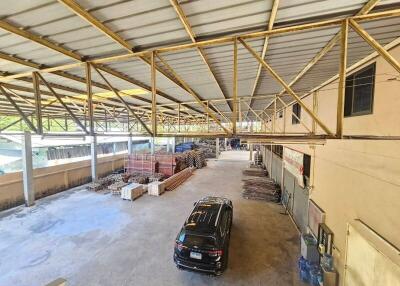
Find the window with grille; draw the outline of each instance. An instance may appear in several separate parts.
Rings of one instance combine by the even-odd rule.
[[[292,107],[292,124],[298,124],[300,123],[301,113],[301,106],[297,103],[295,103]]]
[[[351,75],[346,78],[345,100],[344,111],[344,116],[347,117],[371,114],[373,110],[374,84],[375,80],[375,63]]]

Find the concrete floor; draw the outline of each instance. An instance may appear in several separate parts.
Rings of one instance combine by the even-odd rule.
[[[296,267],[296,262],[299,252],[298,235],[288,216],[280,214],[283,210],[282,206],[263,202],[246,200],[241,197],[242,171],[247,165],[248,152],[231,152],[224,153],[220,160],[209,161],[207,167],[196,171],[192,177],[175,191],[168,192],[159,197],[144,196],[133,202],[124,201],[109,194],[92,193],[84,190],[74,190],[65,192],[37,201],[36,207],[28,208],[20,207],[0,214],[0,285],[34,285],[41,286],[59,277],[67,278],[69,285],[247,285],[299,285]],[[177,270],[172,259],[174,240],[181,226],[193,207],[193,202],[207,195],[226,196],[232,200],[234,205],[234,217],[230,248],[229,267],[221,277],[213,277]]]

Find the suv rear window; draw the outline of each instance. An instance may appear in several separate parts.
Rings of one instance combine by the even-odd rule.
[[[183,232],[181,232],[178,239],[179,241],[180,242],[187,246],[192,246],[197,245],[195,246],[210,247],[215,247],[216,243],[214,238],[209,236],[194,235],[190,234],[186,234]]]

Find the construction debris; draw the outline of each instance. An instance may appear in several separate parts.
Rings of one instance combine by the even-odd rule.
[[[88,184],[88,189],[89,191],[93,191],[97,192],[103,189],[105,187],[99,182],[92,182]]]
[[[249,176],[264,177],[268,175],[268,172],[265,170],[259,167],[255,166],[250,166],[250,167],[244,170],[243,171],[243,175]]]
[[[106,188],[115,182],[121,180],[121,175],[119,174],[112,174],[110,175],[99,179],[94,182],[89,183],[88,186],[88,190],[97,192],[102,190]]]
[[[216,140],[214,139],[201,138],[197,144],[196,145],[200,151],[201,150],[204,154],[205,158],[216,158]]]
[[[113,174],[108,176],[88,185],[88,188],[96,192],[106,190],[113,195],[119,195],[124,199],[132,200],[142,195],[145,189],[151,195],[159,195],[166,190],[173,190],[185,181],[192,174],[194,169],[206,166],[205,152],[199,150],[190,150],[180,154],[168,155],[158,155],[154,156],[146,154],[139,155],[135,155],[127,157],[125,167],[129,166],[126,173],[120,174]],[[160,169],[161,172],[156,172],[157,166],[163,166]],[[140,169],[141,162],[145,168]],[[172,176],[164,173],[173,174]],[[161,160],[160,162],[156,160]]]
[[[273,179],[268,178],[266,175],[266,171],[260,168],[249,168],[245,170],[244,169],[243,174],[249,176],[242,180],[244,183],[242,195],[245,199],[261,200],[273,202],[280,202],[281,198],[281,191],[279,185],[275,183]]]
[[[108,188],[111,192],[112,195],[120,195],[121,193],[121,189],[127,185],[129,184],[122,181],[119,181],[114,183],[109,186],[108,187]]]
[[[198,142],[187,142],[176,145],[175,150],[178,153],[186,153],[184,152],[195,150],[203,152],[205,158],[216,158],[216,140],[214,139],[207,139],[203,138],[198,140]]]

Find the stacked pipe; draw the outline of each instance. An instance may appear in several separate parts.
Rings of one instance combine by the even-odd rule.
[[[175,174],[164,181],[165,189],[165,190],[170,191],[174,190],[176,188],[189,178],[192,174],[193,173],[193,169],[191,168],[187,168],[183,170],[176,174]]]

